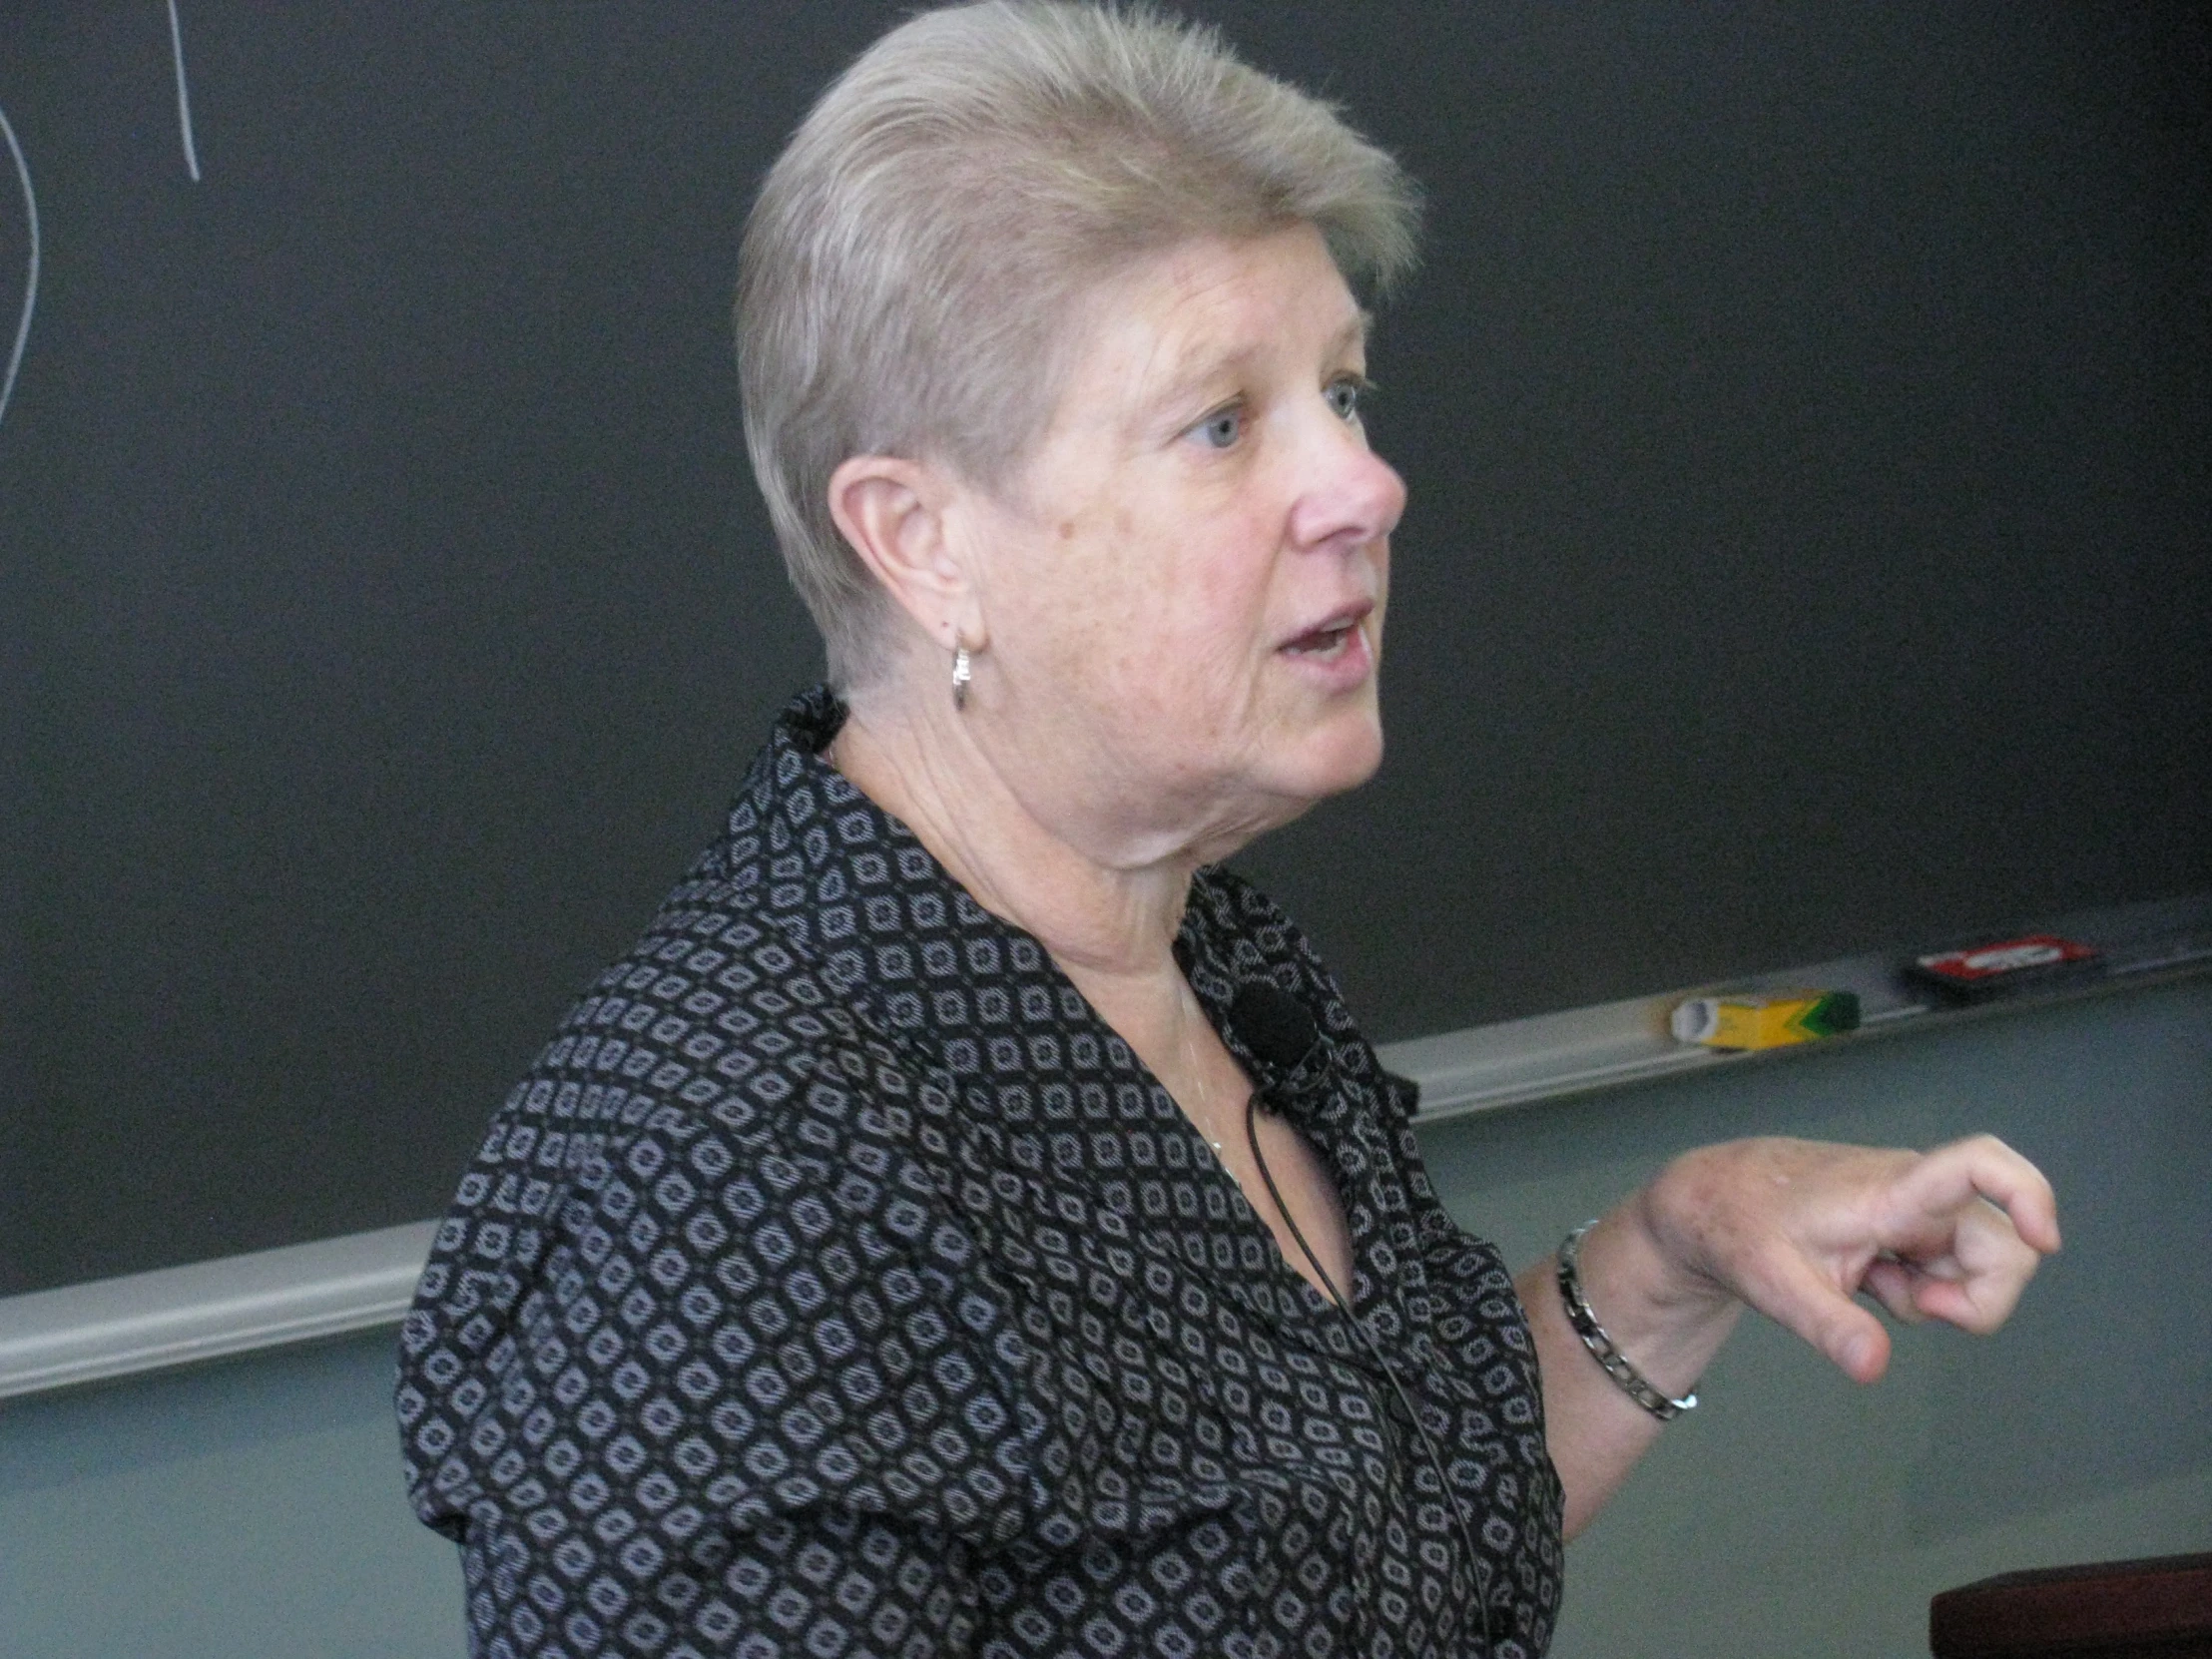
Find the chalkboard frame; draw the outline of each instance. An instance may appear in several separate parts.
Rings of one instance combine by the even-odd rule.
[[[186,155],[168,31],[74,9],[9,19],[0,91],[47,209],[44,289],[0,445],[0,594],[1,1051],[27,1109],[1,1124],[3,1288],[27,1289],[408,1221],[437,1207],[508,1078],[700,844],[771,711],[817,660],[743,476],[723,303],[744,197],[813,89],[895,11],[871,4],[511,15],[450,9],[259,19],[212,0],[181,11],[197,129]],[[1382,30],[1369,7],[1199,5],[1257,58],[1341,98],[1430,186],[1428,268],[1381,321],[1376,437],[1415,486],[1397,551],[1382,777],[1244,857],[1312,930],[1381,1039],[1405,1040],[2072,908],[2198,890],[2212,878],[2205,432],[2208,156],[2198,85],[2207,25],[2193,10],[1869,6],[1845,15],[1636,5],[1595,14],[1405,4]]]

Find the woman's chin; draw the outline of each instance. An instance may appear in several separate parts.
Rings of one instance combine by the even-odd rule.
[[[1280,793],[1301,803],[1299,810],[1361,786],[1375,775],[1383,754],[1382,732],[1374,697],[1348,699],[1300,736],[1283,758]]]
[[[1380,767],[1384,752],[1380,721],[1371,717],[1362,726],[1359,732],[1349,737],[1327,795],[1337,795],[1358,788],[1372,779]]]

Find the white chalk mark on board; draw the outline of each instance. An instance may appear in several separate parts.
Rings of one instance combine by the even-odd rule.
[[[181,24],[176,0],[168,0],[168,13],[172,37],[180,127],[184,152],[191,179],[197,184],[202,176],[197,157],[181,34]]]
[[[21,146],[4,110],[0,110],[0,135],[4,137],[19,179],[27,213],[29,258],[23,308],[9,357],[4,379],[0,379],[0,419],[4,419],[25,350],[33,316],[40,273],[40,235],[37,206],[30,173]]]

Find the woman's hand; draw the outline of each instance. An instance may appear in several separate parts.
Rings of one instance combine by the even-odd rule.
[[[1647,1381],[1670,1395],[1691,1389],[1747,1304],[1799,1334],[1858,1382],[1872,1382],[1886,1370],[1892,1344],[1879,1319],[1853,1299],[1864,1291],[1905,1321],[1936,1318],[1984,1335],[2006,1320],[2043,1255],[2060,1248],[2051,1187],[2031,1164],[1993,1137],[1976,1136],[1923,1154],[1764,1137],[1705,1147],[1676,1158],[1652,1183],[1606,1216],[1582,1243],[1580,1278],[1597,1321]],[[1565,1489],[1568,1536],[1587,1523],[1656,1436],[1659,1424],[1612,1382],[1584,1348],[1561,1308],[1552,1260],[1528,1268],[1518,1281],[1542,1369],[1548,1444]]]
[[[1852,1298],[1865,1291],[1901,1320],[1939,1319],[1976,1334],[1993,1333],[2008,1317],[2042,1257],[2060,1248],[2053,1193],[2035,1166],[1992,1136],[1957,1141],[1924,1154],[1769,1138],[1705,1147],[1677,1159],[1630,1204],[1662,1254],[1693,1288],[1698,1280],[1743,1301],[1804,1338],[1859,1382],[1872,1382],[1886,1369],[1892,1344],[1880,1321]]]

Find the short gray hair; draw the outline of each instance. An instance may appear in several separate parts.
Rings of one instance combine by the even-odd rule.
[[[873,43],[821,98],[767,177],[746,229],[735,312],[747,443],[792,580],[823,633],[832,682],[847,688],[868,680],[889,600],[835,530],[827,499],[831,472],[850,455],[876,453],[941,462],[985,489],[1004,483],[1027,458],[1057,405],[1074,305],[1095,285],[1147,256],[1198,238],[1245,239],[1303,223],[1319,229],[1348,283],[1378,294],[1413,263],[1417,212],[1415,187],[1389,156],[1349,128],[1330,106],[1240,62],[1214,32],[1149,10],[1043,0],[988,0],[920,14]]]

